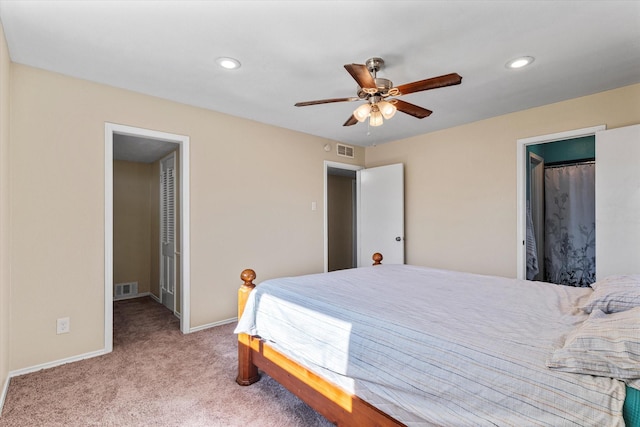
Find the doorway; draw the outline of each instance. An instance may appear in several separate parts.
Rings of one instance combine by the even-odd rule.
[[[324,161],[324,235],[325,259],[324,272],[347,268],[353,268],[357,266],[357,198],[356,172],[364,168],[360,166]]]
[[[527,279],[585,288],[595,281],[596,266],[595,215],[595,135],[529,145],[527,151],[529,162],[527,197]]]
[[[327,271],[333,271],[357,267],[357,214],[356,181],[356,171],[331,167],[327,167],[327,183],[328,263]]]
[[[352,226],[346,231],[351,237],[353,245],[346,249],[345,263],[351,262],[352,267],[370,266],[372,262],[371,257],[376,252],[382,253],[387,264],[405,264],[404,239],[404,165],[400,163],[370,168],[324,161],[324,204],[325,272],[329,270],[329,236],[334,231],[330,229],[328,199],[328,185],[330,174],[348,175],[349,185],[354,185],[351,174],[355,172],[355,187],[347,198],[346,204],[351,206],[351,220]],[[355,262],[351,259],[355,256]]]
[[[185,136],[109,123],[105,123],[105,250],[104,291],[105,305],[104,309],[105,351],[110,352],[113,347],[113,281],[114,255],[113,251],[114,181],[113,173],[114,161],[114,141],[121,137],[136,138],[150,144],[149,149],[144,151],[151,151],[154,146],[170,144],[177,148],[178,167],[177,186],[181,202],[176,210],[177,221],[175,229],[179,237],[176,241],[176,252],[180,254],[176,267],[178,278],[178,283],[180,315],[180,328],[183,333],[190,333],[190,246],[189,239],[190,235],[189,212],[189,137]],[[156,254],[161,253],[159,248]]]
[[[552,236],[540,229],[547,230],[548,219],[555,219],[557,227],[558,215],[566,216],[566,201],[562,196],[556,197],[551,194],[545,194],[544,188],[545,174],[552,179],[556,179],[548,168],[575,163],[582,163],[586,160],[592,162],[595,158],[595,145],[594,141],[596,132],[604,130],[605,125],[519,140],[517,150],[518,188],[518,239],[517,252],[518,266],[517,277],[523,279],[547,281],[553,271],[545,261],[553,250],[554,241]],[[578,234],[587,239],[581,259],[595,262],[595,244],[593,240],[595,233],[589,237],[580,230]],[[573,147],[590,147],[587,154],[578,150],[572,153],[567,150],[569,143],[564,141],[574,141]],[[595,227],[595,205],[592,219],[594,229]],[[554,208],[562,209],[561,213],[549,211]],[[565,238],[563,250],[567,248],[568,242]],[[593,251],[593,256],[587,255],[587,249]],[[595,266],[592,277],[584,280],[595,279]],[[552,201],[545,204],[544,199]]]

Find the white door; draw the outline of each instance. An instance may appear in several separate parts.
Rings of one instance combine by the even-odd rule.
[[[379,251],[384,257],[383,264],[404,264],[404,180],[403,163],[360,170],[357,173],[358,199],[357,213],[358,219],[358,267],[372,265],[372,254]]]
[[[175,154],[172,154],[161,161],[160,182],[160,222],[161,266],[160,278],[161,294],[161,303],[174,312],[175,310],[176,258],[175,257],[176,250],[175,239],[175,224],[176,220],[175,209]]]
[[[596,132],[596,279],[601,279],[609,275],[618,274],[640,273],[640,125]]]

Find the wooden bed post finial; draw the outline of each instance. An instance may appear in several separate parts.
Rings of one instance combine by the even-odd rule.
[[[241,286],[238,292],[238,318],[241,317],[245,307],[249,293],[256,287],[253,281],[256,277],[255,271],[251,269],[246,269],[241,272],[240,279],[244,282]]]
[[[373,254],[372,258],[374,262],[373,265],[379,265],[383,264],[381,262],[383,259],[383,255],[377,252]]]
[[[256,286],[252,283],[255,278],[256,278],[256,274],[254,270],[250,269],[247,269],[243,270],[240,276],[241,280],[243,280],[245,286],[252,288]]]
[[[260,378],[257,367],[253,364],[252,360],[250,344],[251,338],[249,335],[240,333],[238,336],[238,375],[235,381],[240,385],[246,386],[256,382]],[[242,315],[250,293],[255,287],[253,281],[256,277],[255,271],[251,269],[244,269],[240,276],[243,283],[238,291],[238,320]]]

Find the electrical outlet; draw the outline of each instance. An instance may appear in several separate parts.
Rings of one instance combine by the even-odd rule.
[[[71,332],[70,331],[70,318],[68,317],[64,317],[66,318],[61,318],[57,319],[57,334],[62,334]]]

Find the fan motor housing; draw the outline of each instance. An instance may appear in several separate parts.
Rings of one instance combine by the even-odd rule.
[[[375,78],[374,80],[376,84],[377,92],[373,94],[366,92],[361,88],[359,86],[357,94],[360,99],[365,99],[369,96],[376,95],[386,96],[391,88],[393,88],[393,84],[391,80],[383,78]]]

